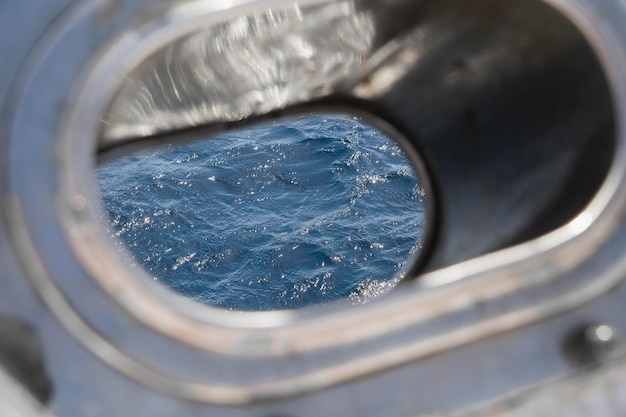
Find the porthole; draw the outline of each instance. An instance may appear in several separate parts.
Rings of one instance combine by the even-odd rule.
[[[213,413],[223,405],[295,404],[307,394],[333,397],[332,387],[375,387],[390,381],[405,387],[408,374],[427,384],[431,371],[484,342],[484,348],[499,353],[513,376],[521,351],[508,351],[490,343],[521,330],[547,347],[546,325],[598,300],[622,281],[617,232],[624,202],[623,79],[621,9],[609,1],[565,3],[556,1],[397,1],[213,2],[209,1],[160,3],[139,0],[117,4],[111,21],[101,11],[102,2],[81,2],[57,23],[26,63],[3,114],[7,116],[6,226],[14,254],[39,301],[19,284],[14,305],[24,309],[41,302],[28,316],[49,310],[55,322],[45,331],[51,363],[63,364],[65,348],[82,345],[74,366],[86,373],[102,368],[89,362],[94,356],[140,384],[182,401],[176,406],[189,410],[189,400]],[[189,301],[159,284],[144,266],[130,268],[108,236],[108,222],[94,173],[99,163],[173,146],[192,146],[200,140],[229,141],[225,136],[266,123],[291,122],[313,110],[342,112],[380,129],[398,143],[425,184],[426,214],[437,222],[427,228],[422,255],[407,262],[406,279],[383,297],[355,306],[338,301],[319,308],[253,312],[230,311]],[[413,397],[404,414],[444,408],[428,392]],[[458,387],[469,388],[482,363],[476,362],[473,370],[448,379]],[[170,265],[189,266],[188,252],[176,257]],[[371,397],[370,404],[382,399],[393,409],[395,397]],[[542,367],[540,379],[560,376]],[[499,386],[493,396],[475,397],[481,403],[503,392]],[[535,381],[523,379],[513,389]]]

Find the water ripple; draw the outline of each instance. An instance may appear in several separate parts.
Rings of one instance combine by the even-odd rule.
[[[329,115],[321,115],[287,121],[226,134],[219,138],[130,156],[101,167],[98,173],[104,205],[110,221],[110,234],[125,243],[117,247],[130,264],[139,264],[162,283],[199,302],[228,309],[265,310],[304,307],[344,297],[360,304],[388,291],[397,283],[413,257],[419,253],[424,225],[424,189],[400,149],[380,132],[355,119]]]

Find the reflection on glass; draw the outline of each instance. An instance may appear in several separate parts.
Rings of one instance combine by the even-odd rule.
[[[379,131],[354,118],[324,114],[287,120],[228,133],[212,139],[129,156],[100,167],[97,173],[106,210],[110,219],[110,232],[129,263],[140,265],[157,280],[184,295],[208,305],[237,310],[267,310],[303,307],[343,298],[363,303],[393,287],[419,251],[424,227],[424,190],[410,163],[395,143]]]

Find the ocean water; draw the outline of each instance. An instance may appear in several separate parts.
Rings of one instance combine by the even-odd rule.
[[[396,144],[379,131],[353,117],[323,114],[290,119],[224,134],[219,137],[128,156],[99,167],[97,173],[110,234],[122,255],[132,267],[142,267],[156,280],[193,300],[220,308],[236,310],[268,310],[306,307],[345,297],[356,303],[365,302],[387,291],[395,285],[420,251],[425,224],[424,201],[427,196],[411,165]]]

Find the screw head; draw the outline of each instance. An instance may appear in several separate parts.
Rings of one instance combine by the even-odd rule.
[[[565,351],[566,355],[571,362],[576,365],[583,365],[603,362],[609,357],[619,343],[619,338],[615,329],[607,324],[593,324],[580,327],[571,332],[565,343]]]

